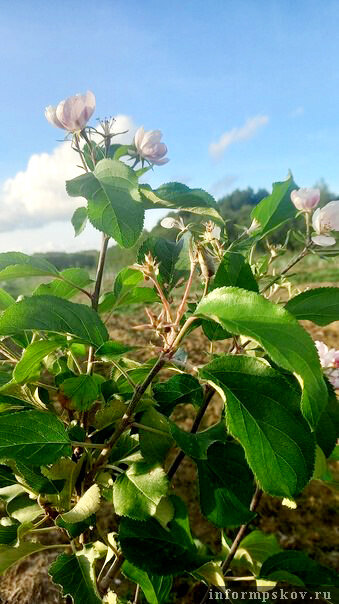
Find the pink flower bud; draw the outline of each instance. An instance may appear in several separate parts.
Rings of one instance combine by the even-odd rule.
[[[134,143],[139,156],[153,164],[160,165],[167,163],[169,159],[164,157],[167,152],[167,148],[165,144],[161,142],[162,134],[160,130],[155,130],[145,131],[143,127],[139,127],[135,134]]]
[[[48,106],[45,111],[46,119],[53,125],[73,133],[81,131],[86,125],[95,110],[96,102],[94,94],[90,91],[87,91],[84,95],[78,94],[60,102],[56,107]]]
[[[339,200],[334,200],[325,205],[323,208],[318,208],[314,213],[312,219],[312,224],[315,231],[316,235],[312,237],[312,241],[316,244],[322,246],[328,246],[336,244],[336,239],[328,234],[332,231],[339,231]]]
[[[312,212],[318,204],[320,200],[320,189],[305,188],[301,188],[298,190],[293,190],[291,193],[291,201],[299,211],[308,212]]]

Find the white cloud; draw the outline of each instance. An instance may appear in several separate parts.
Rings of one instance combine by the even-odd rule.
[[[219,141],[211,143],[209,146],[209,154],[215,159],[220,159],[227,148],[232,144],[248,140],[254,136],[259,129],[268,123],[269,117],[265,115],[258,115],[248,119],[243,126],[234,128],[222,134]]]
[[[30,157],[26,169],[17,173],[14,177],[7,179],[0,189],[0,232],[7,232],[22,229],[41,227],[55,221],[65,221],[69,220],[75,208],[85,203],[81,198],[69,198],[65,189],[65,181],[83,173],[82,169],[78,167],[79,157],[71,148],[71,142],[63,142],[50,153],[35,154]],[[135,130],[135,126],[131,117],[120,115],[116,117],[115,132],[121,132],[128,130],[128,134],[120,135],[113,138],[114,143],[125,143],[131,141]]]

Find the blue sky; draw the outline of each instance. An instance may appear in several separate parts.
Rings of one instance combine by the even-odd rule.
[[[339,191],[339,5],[338,1],[240,0],[172,0],[168,3],[151,0],[59,1],[55,3],[36,0],[1,2],[0,24],[2,93],[0,97],[1,124],[0,187],[1,250],[78,249],[97,246],[98,234],[91,229],[75,242],[70,228],[63,220],[67,218],[68,198],[61,200],[64,157],[52,155],[62,133],[49,125],[42,114],[45,107],[75,93],[91,89],[97,97],[96,116],[121,114],[129,118],[131,125],[162,129],[171,161],[152,175],[153,185],[172,180],[181,180],[192,186],[204,187],[219,197],[237,187],[269,187],[273,181],[285,179],[289,168],[300,186],[309,186],[323,176],[332,190]],[[53,174],[46,183],[50,190],[45,203],[36,187],[39,174],[43,180],[45,164]],[[20,228],[16,229],[13,217],[22,214]],[[34,155],[33,168],[26,170]],[[55,221],[58,202],[61,209]],[[60,175],[60,189],[55,183]],[[224,134],[225,145],[219,144]]]

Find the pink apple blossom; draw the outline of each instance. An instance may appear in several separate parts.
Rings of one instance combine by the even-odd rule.
[[[90,91],[88,91],[84,94],[78,94],[61,101],[56,107],[52,106],[48,106],[45,111],[46,119],[53,125],[73,133],[81,131],[86,125],[93,113],[96,105],[95,95]]]
[[[319,356],[321,364],[329,380],[335,389],[339,389],[339,351],[333,348],[329,349],[327,345],[323,342],[319,341],[315,341],[315,345],[317,349]]]
[[[336,242],[335,238],[328,234],[332,231],[339,231],[339,200],[334,200],[325,205],[323,208],[318,208],[314,213],[312,219],[312,225],[317,235],[312,236],[312,240],[316,245],[325,246],[330,246],[335,244]]]
[[[161,142],[162,134],[161,130],[155,130],[145,131],[143,127],[139,127],[135,133],[134,142],[136,148],[139,156],[153,164],[158,165],[162,165],[170,161],[165,156],[167,152],[167,148],[165,144]]]
[[[291,201],[299,211],[308,212],[312,212],[318,204],[320,200],[320,190],[311,188],[299,188],[301,189],[291,191]]]

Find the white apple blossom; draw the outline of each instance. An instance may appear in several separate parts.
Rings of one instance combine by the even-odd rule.
[[[335,238],[328,234],[332,231],[339,231],[339,200],[334,200],[325,205],[323,208],[318,208],[314,213],[312,219],[312,225],[317,235],[312,236],[312,240],[316,245],[325,246],[330,246],[335,244],[336,242]]]
[[[81,131],[86,125],[95,110],[96,102],[95,96],[92,91],[88,91],[84,94],[77,94],[62,101],[55,107],[51,106],[46,107],[45,112],[46,119],[53,125],[73,133]]]
[[[322,367],[323,367],[328,378],[331,383],[335,389],[339,389],[339,351],[333,348],[329,349],[327,345],[323,342],[319,341],[315,341],[315,345],[317,349]]]
[[[291,201],[299,211],[308,212],[312,212],[318,204],[320,200],[320,190],[311,188],[299,188],[301,189],[291,191]]]
[[[139,127],[135,133],[134,142],[138,154],[141,158],[146,160],[155,165],[162,165],[170,161],[165,156],[167,152],[167,147],[164,143],[160,142],[162,137],[162,132],[159,130],[153,130],[145,131],[143,127]]]
[[[179,221],[174,218],[170,217],[166,217],[160,223],[163,228],[168,229],[176,228],[180,228],[180,224]]]

